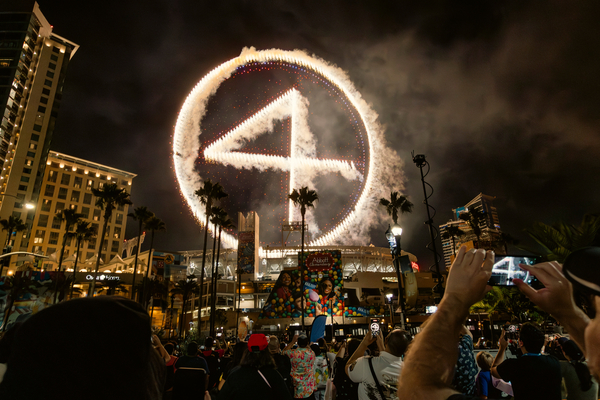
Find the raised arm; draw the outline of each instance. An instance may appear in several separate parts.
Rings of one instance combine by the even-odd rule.
[[[375,339],[373,339],[370,329],[365,336],[359,346],[349,359],[346,364],[345,371],[348,376],[350,376],[349,369],[352,364],[361,357],[363,356],[368,347]]]
[[[336,358],[341,358],[343,359],[345,354],[347,343],[348,342],[344,341],[341,346],[339,350],[336,355]]]
[[[298,335],[294,335],[294,336],[290,342],[283,350],[283,352],[285,352],[291,349],[295,345],[297,341],[299,336]]]
[[[433,314],[424,330],[417,335],[407,354],[398,385],[398,398],[404,399],[445,400],[451,395],[458,393],[450,385],[458,355],[457,348],[458,338],[462,329],[462,325],[468,314],[470,306],[482,298],[487,290],[487,283],[490,277],[493,264],[494,255],[493,251],[475,250],[466,251],[464,245],[459,251],[450,271],[447,282],[445,294],[435,314]]]
[[[164,348],[160,340],[157,335],[152,335],[152,343],[153,347],[157,350],[163,360],[167,363],[170,361],[171,357],[168,353]]]
[[[507,348],[508,344],[505,337],[505,332],[503,329],[499,341],[499,349],[497,354],[492,365],[491,374],[498,379],[503,379],[500,375],[497,370],[497,366],[501,364],[504,361],[506,348]]]

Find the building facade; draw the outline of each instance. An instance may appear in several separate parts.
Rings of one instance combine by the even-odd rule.
[[[503,254],[502,237],[502,233],[496,208],[493,204],[494,197],[480,193],[463,207],[459,207],[452,210],[453,218],[444,224],[440,225],[440,232],[445,263],[448,269],[454,259],[455,253],[461,245],[466,244],[469,246],[488,249],[492,249],[498,254]],[[482,223],[480,224],[481,234],[478,239],[472,228],[464,221],[459,217],[464,213],[474,209],[480,211],[484,216]],[[449,232],[449,227],[458,227],[464,233],[453,237],[444,234]]]
[[[28,227],[25,234],[14,235],[7,243],[12,251],[23,251],[30,247],[30,233],[36,211],[24,208],[25,203],[37,203],[55,124],[61,100],[66,71],[70,61],[78,49],[78,45],[53,33],[51,24],[45,18],[36,2],[25,0],[5,0],[0,3],[0,107],[2,111],[0,126],[0,162],[2,166],[0,173],[0,219],[6,219],[12,216],[20,218]],[[0,244],[4,247],[7,242],[7,232],[0,230]]]
[[[27,249],[30,252],[47,255],[53,258],[42,262],[43,268],[48,271],[55,268],[64,233],[64,223],[55,218],[55,215],[65,209],[73,209],[83,215],[82,220],[90,222],[100,236],[103,220],[103,211],[94,205],[96,200],[92,193],[92,188],[99,188],[108,183],[116,183],[118,187],[130,192],[135,174],[63,154],[51,150],[47,158],[41,189],[32,222],[31,237]],[[123,243],[127,220],[128,206],[115,208],[107,229],[106,236],[102,242],[98,236],[80,245],[79,263],[83,264],[98,253],[102,244],[102,258],[105,264],[122,253]],[[68,239],[64,255],[64,260],[76,252],[76,241]],[[11,268],[22,264],[26,257],[13,257]]]

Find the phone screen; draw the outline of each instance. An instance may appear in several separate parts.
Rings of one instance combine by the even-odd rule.
[[[536,257],[515,256],[496,255],[491,277],[488,284],[494,286],[514,286],[513,279],[518,278],[529,284],[531,284],[535,278],[528,272],[520,268],[518,264],[534,265],[537,261]]]
[[[379,319],[371,319],[371,324],[370,324],[372,336],[375,337],[380,334],[380,326]]]

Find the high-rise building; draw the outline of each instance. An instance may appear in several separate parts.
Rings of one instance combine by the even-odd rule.
[[[37,203],[62,94],[66,70],[79,45],[52,33],[53,29],[40,10],[37,2],[29,0],[2,0],[0,4],[0,107],[2,111],[0,126],[0,194],[0,219],[7,219],[11,216],[21,219],[28,227],[24,234],[15,235],[7,241],[7,231],[0,231],[0,248],[7,247],[13,251],[26,250],[29,246],[31,228],[36,210],[24,208],[27,203]]]
[[[27,251],[52,256],[53,261],[43,261],[43,268],[48,271],[54,268],[60,252],[64,230],[64,223],[53,217],[64,209],[70,208],[83,215],[82,220],[90,222],[96,229],[98,237],[82,243],[79,252],[79,263],[82,264],[99,253],[100,239],[103,221],[103,211],[94,205],[96,200],[92,193],[92,188],[99,188],[108,183],[114,183],[129,193],[135,174],[63,154],[50,150],[42,182],[42,188],[33,220],[31,237]],[[128,205],[114,210],[108,226],[105,238],[102,244],[102,259],[106,264],[116,255],[122,254],[123,242],[127,221]],[[76,252],[76,240],[68,240],[64,255],[65,259]],[[13,257],[12,269],[23,261],[17,257]]]
[[[503,250],[501,243],[501,230],[498,216],[496,208],[493,204],[494,197],[480,193],[463,207],[459,207],[452,210],[453,218],[444,224],[440,225],[440,232],[445,263],[449,268],[454,258],[454,255],[458,248],[463,244],[471,242],[474,247],[489,249],[493,249],[500,254]],[[475,209],[479,211],[484,215],[483,220],[480,224],[481,234],[478,239],[472,228],[464,221],[460,218],[461,214]],[[453,226],[459,228],[462,234],[451,236]],[[444,234],[448,231],[448,235]]]

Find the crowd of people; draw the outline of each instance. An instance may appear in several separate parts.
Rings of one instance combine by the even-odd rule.
[[[483,347],[477,352],[471,334],[464,324],[471,305],[480,300],[485,293],[493,262],[493,253],[461,248],[447,278],[445,294],[436,312],[413,339],[409,333],[399,329],[373,336],[369,330],[362,340],[354,338],[329,344],[322,339],[312,343],[302,331],[288,338],[255,334],[221,349],[210,336],[201,343],[191,341],[180,349],[171,343],[164,344],[151,333],[149,316],[139,304],[123,298],[107,296],[71,300],[43,310],[9,331],[0,341],[0,362],[7,367],[0,385],[0,399],[129,399],[152,400],[209,399],[226,400],[302,399],[331,400],[436,399],[447,400],[497,399],[513,396],[515,400],[534,399],[598,399],[598,374],[600,370],[600,321],[590,319],[573,301],[572,284],[591,295],[596,307],[600,307],[600,273],[596,272],[600,257],[600,249],[595,248],[573,253],[562,266],[553,261],[524,267],[544,284],[538,291],[518,279],[516,284],[536,305],[553,315],[568,331],[569,337],[558,335],[550,338],[534,323],[522,323],[514,340],[520,356],[507,358],[508,341],[503,330],[495,357]]]

